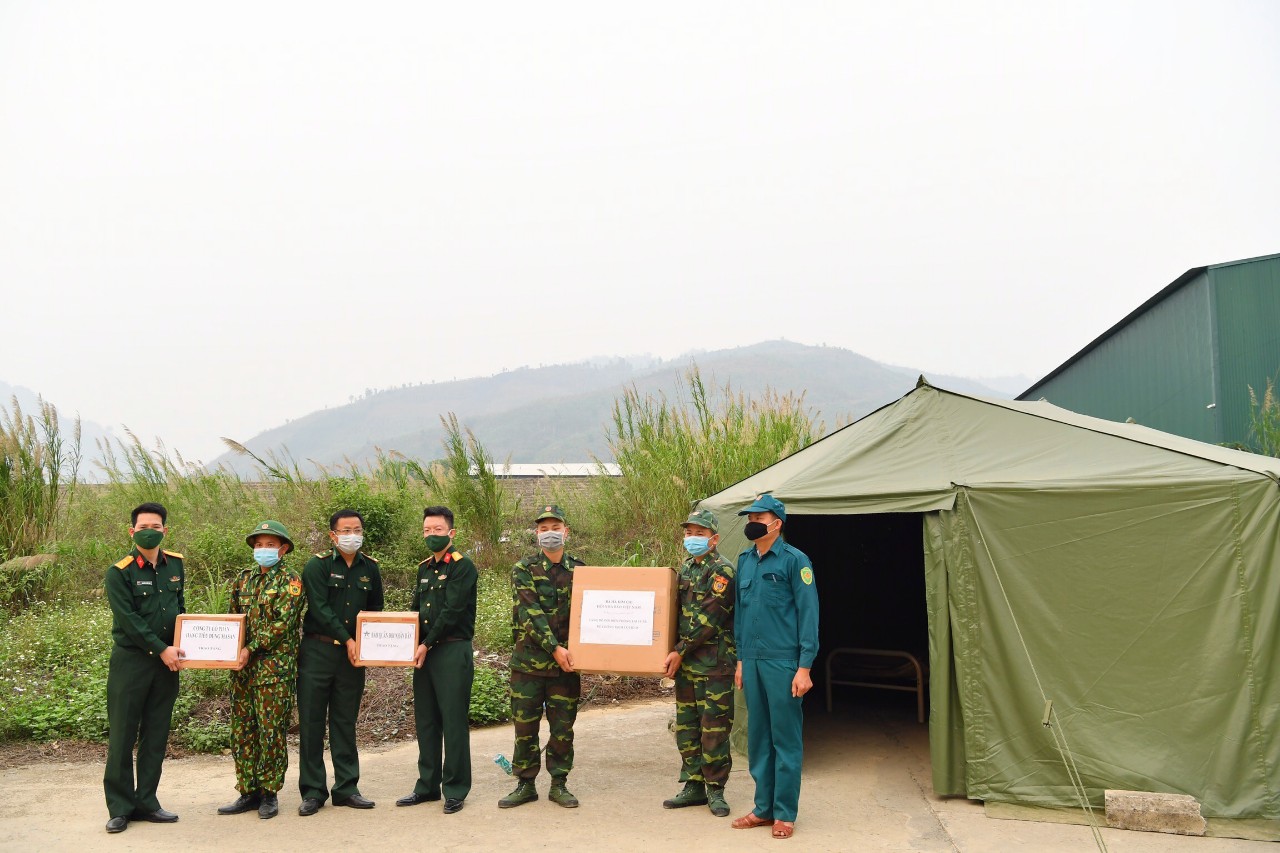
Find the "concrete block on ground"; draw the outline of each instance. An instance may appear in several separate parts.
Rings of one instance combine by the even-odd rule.
[[[1107,826],[1113,828],[1194,836],[1204,836],[1207,823],[1200,813],[1200,803],[1189,795],[1119,790],[1105,790],[1105,813]]]

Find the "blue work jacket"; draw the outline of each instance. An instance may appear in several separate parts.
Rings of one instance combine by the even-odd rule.
[[[811,668],[818,652],[818,597],[811,562],[806,554],[787,544],[780,536],[762,556],[753,545],[739,555],[736,574],[735,639],[739,659],[797,660],[800,668]]]

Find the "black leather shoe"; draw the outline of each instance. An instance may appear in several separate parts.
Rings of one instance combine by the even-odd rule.
[[[318,798],[308,797],[303,799],[298,809],[298,814],[303,817],[314,815],[323,806],[323,802]]]
[[[342,806],[360,809],[374,809],[375,803],[365,798],[359,794],[354,794],[340,801],[335,799],[332,803],[336,806]]]
[[[158,823],[173,823],[178,821],[178,815],[161,808],[151,812],[135,811],[130,816],[130,820]]]
[[[129,821],[128,816],[118,816],[110,819],[106,824],[106,831],[109,833],[117,833],[122,832],[127,828]]]
[[[396,800],[395,806],[412,806],[427,802],[440,800],[440,795],[432,795],[420,794],[415,792]]]
[[[258,810],[259,819],[269,819],[278,815],[278,799],[276,793],[268,792],[263,792]]]
[[[446,814],[453,814],[462,810],[464,805],[464,800],[455,798],[446,798],[444,803],[443,812]]]
[[[261,797],[259,793],[253,792],[254,793],[243,794],[233,802],[217,809],[217,813],[223,815],[232,815],[247,812],[258,808],[261,803]]]

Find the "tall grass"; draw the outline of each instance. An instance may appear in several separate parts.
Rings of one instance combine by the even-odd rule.
[[[1274,379],[1268,379],[1264,393],[1260,400],[1252,386],[1248,386],[1250,405],[1250,430],[1249,434],[1251,445],[1248,449],[1254,452],[1280,458],[1280,397],[1277,396]]]
[[[488,554],[497,559],[511,551],[509,531],[518,523],[519,500],[506,489],[497,475],[493,458],[470,429],[463,427],[453,412],[440,418],[446,434],[443,443],[445,456],[427,467],[414,460],[401,458],[404,469],[424,484],[429,493],[439,498],[441,504],[449,507],[455,515],[455,525],[467,534],[474,555]]]
[[[767,388],[757,400],[736,392],[728,385],[711,392],[696,366],[687,371],[672,400],[663,395],[641,395],[635,387],[629,388],[614,405],[607,443],[623,475],[617,478],[600,476],[590,514],[602,528],[594,533],[607,535],[614,544],[613,556],[620,561],[662,563],[680,559],[677,533],[692,504],[807,446],[820,436],[823,425],[815,423],[801,395],[779,394]]]
[[[75,488],[81,456],[81,426],[79,418],[74,420],[71,435],[64,435],[56,408],[42,399],[38,400],[38,416],[24,414],[15,395],[8,409],[0,412],[0,562],[12,557],[34,554],[53,536],[65,499],[69,499]]]

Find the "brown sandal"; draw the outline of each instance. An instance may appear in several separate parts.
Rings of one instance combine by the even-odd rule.
[[[794,826],[793,822],[778,820],[773,823],[772,837],[776,839],[783,839],[790,838],[794,831]]]
[[[731,827],[735,829],[745,829],[771,825],[775,822],[769,818],[761,818],[751,811],[748,815],[732,820]]]

